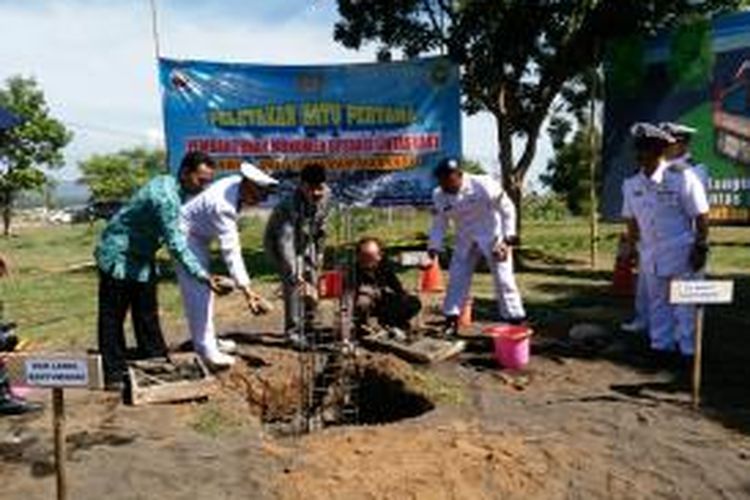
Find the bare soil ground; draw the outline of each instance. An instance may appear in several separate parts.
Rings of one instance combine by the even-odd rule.
[[[384,424],[332,427],[301,437],[282,436],[260,422],[293,414],[299,403],[297,354],[286,348],[277,333],[278,315],[260,321],[223,314],[220,330],[240,342],[241,363],[221,377],[221,388],[209,402],[133,408],[120,405],[115,395],[68,391],[68,473],[72,499],[153,499],[207,498],[354,499],[637,498],[750,498],[750,408],[746,385],[708,379],[707,408],[697,412],[690,407],[688,394],[669,372],[648,369],[636,339],[608,334],[592,343],[573,343],[565,337],[566,330],[542,329],[535,342],[535,355],[527,373],[506,375],[495,367],[486,339],[470,337],[468,350],[458,358],[432,367],[415,367],[388,355],[362,352],[365,364],[397,385],[402,397],[368,402],[369,412],[380,412]],[[50,413],[37,416],[0,419],[0,498],[45,499],[54,495]],[[235,305],[226,302],[219,309],[231,310]],[[32,397],[45,400],[45,392]]]

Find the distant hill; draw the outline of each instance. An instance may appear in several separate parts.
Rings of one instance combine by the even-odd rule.
[[[53,194],[53,199],[56,206],[63,207],[85,204],[89,201],[90,193],[88,189],[85,185],[80,184],[76,181],[60,181],[56,187]]]

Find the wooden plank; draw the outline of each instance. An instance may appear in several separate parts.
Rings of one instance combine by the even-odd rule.
[[[129,403],[135,406],[150,404],[170,403],[207,398],[217,389],[217,381],[200,359],[192,353],[185,353],[172,356],[173,364],[165,360],[144,360],[130,363],[128,369],[130,382],[129,387]],[[201,378],[192,380],[179,380],[173,381],[160,378],[158,374],[148,373],[144,370],[154,370],[163,369],[165,373],[173,373],[177,371],[177,364],[194,364],[199,368]],[[143,379],[148,379],[149,385],[143,384]]]
[[[452,341],[442,340],[429,337],[423,337],[411,343],[403,342],[388,338],[388,334],[385,332],[367,336],[361,339],[363,345],[375,349],[384,350],[410,361],[426,364],[442,361],[458,354],[464,350],[466,345],[464,340]]]

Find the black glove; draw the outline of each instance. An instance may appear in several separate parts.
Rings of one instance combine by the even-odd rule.
[[[691,267],[694,272],[698,272],[704,268],[706,264],[709,251],[709,247],[708,244],[701,242],[694,245],[690,255],[690,263]]]

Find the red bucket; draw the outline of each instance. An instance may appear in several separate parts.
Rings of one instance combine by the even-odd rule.
[[[513,325],[504,324],[486,327],[482,332],[492,337],[494,342],[494,351],[495,357],[499,364],[508,369],[517,370],[524,368],[528,364],[530,357],[530,338],[533,332],[529,327],[520,325]]]
[[[318,283],[318,287],[319,297],[322,299],[340,298],[343,293],[343,274],[341,270],[324,271],[320,277]]]

